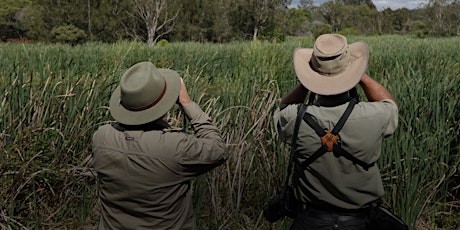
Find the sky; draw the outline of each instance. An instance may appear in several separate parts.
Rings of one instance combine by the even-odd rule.
[[[410,9],[414,9],[419,8],[422,4],[427,4],[429,0],[372,0],[378,11],[379,10],[384,10],[382,9],[390,8],[394,10],[399,8],[403,8],[404,7]],[[313,1],[315,5],[319,5],[329,0],[315,0]],[[292,5],[297,5],[299,1],[300,0],[292,0]]]

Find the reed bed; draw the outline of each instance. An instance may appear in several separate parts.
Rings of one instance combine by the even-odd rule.
[[[97,127],[111,120],[107,106],[110,95],[124,70],[138,61],[151,61],[158,67],[176,69],[184,79],[191,95],[214,120],[221,129],[227,143],[230,157],[224,165],[194,180],[194,204],[200,229],[288,229],[289,219],[270,225],[263,219],[261,211],[264,204],[282,184],[288,158],[288,147],[278,141],[272,117],[281,96],[297,83],[292,66],[292,51],[297,47],[312,47],[313,38],[292,38],[283,43],[275,44],[266,42],[221,44],[173,43],[163,47],[150,48],[144,44],[123,42],[114,44],[92,43],[79,46],[32,44],[0,44],[0,93],[2,97],[0,111],[0,228],[5,229],[90,229],[98,222],[97,180],[90,167],[91,155],[91,136]],[[455,229],[459,224],[459,193],[460,79],[460,38],[427,39],[423,40],[397,36],[375,37],[350,37],[348,41],[364,40],[369,44],[371,55],[368,73],[386,86],[396,99],[400,109],[399,127],[394,135],[385,141],[379,166],[382,170],[386,190],[385,201],[414,229]],[[181,114],[173,109],[168,118],[172,124],[181,126]]]

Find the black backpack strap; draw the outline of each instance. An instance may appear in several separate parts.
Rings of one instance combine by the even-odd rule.
[[[350,115],[354,107],[357,103],[357,101],[353,99],[352,99],[347,107],[345,111],[331,132],[334,135],[338,135],[338,133],[342,128],[346,121]],[[303,119],[308,125],[314,129],[318,136],[323,137],[328,134],[323,128],[319,126],[319,125],[308,112],[307,114],[304,114]],[[328,149],[331,150],[333,149]]]
[[[313,105],[314,102],[316,97],[316,94],[312,92],[309,93],[308,105]]]
[[[342,128],[346,121],[350,115],[354,107],[357,103],[356,99],[351,99],[347,108],[331,132],[332,134],[337,135],[338,133]]]
[[[285,187],[289,186],[289,179],[292,172],[293,163],[294,159],[296,159],[295,155],[295,151],[297,146],[297,138],[300,124],[302,120],[303,114],[305,114],[307,107],[307,106],[303,103],[299,105],[294,128],[293,135],[291,140],[290,155],[285,183]]]
[[[370,167],[374,166],[376,162],[368,163],[362,161],[351,154],[345,150],[340,146],[336,144],[335,146],[334,144],[333,150],[334,154],[345,157],[346,158],[356,164],[360,165],[363,169],[367,171]]]
[[[345,150],[338,144],[334,144],[333,147],[333,152],[337,155],[342,156],[361,166],[361,167],[367,171],[369,168],[375,165],[375,162],[369,163],[362,161],[351,154]],[[350,103],[346,110],[336,125],[331,132],[333,135],[337,135],[342,128],[345,122],[348,118],[351,113],[353,108],[358,102],[356,98],[353,98],[350,102]]]
[[[308,166],[325,153],[328,152],[332,152],[338,156],[342,156],[361,166],[366,170],[375,165],[375,162],[369,164],[360,160],[352,155],[342,148],[338,143],[338,134],[343,127],[346,121],[350,115],[354,107],[358,102],[357,98],[355,97],[351,99],[347,108],[331,132],[331,130],[325,130],[319,126],[319,124],[314,120],[312,116],[308,113],[304,114],[303,119],[316,133],[320,137],[323,144],[315,153],[303,162],[301,163],[297,160],[298,163],[300,163],[302,168],[306,168]]]
[[[327,152],[327,147],[324,145],[323,145],[315,151],[312,155],[303,162],[300,162],[298,158],[295,158],[297,163],[298,164],[299,164],[301,168],[305,169],[307,167],[312,163],[318,159],[320,157]]]

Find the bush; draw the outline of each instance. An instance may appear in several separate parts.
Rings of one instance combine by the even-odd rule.
[[[344,35],[344,36],[353,35],[360,35],[360,31],[357,28],[351,27],[347,28],[346,28],[339,31],[338,33]]]
[[[86,37],[86,33],[84,31],[73,25],[65,25],[67,26],[62,26],[54,27],[52,31],[51,30],[52,35],[56,38],[57,41],[74,45],[80,42]]]
[[[332,26],[328,24],[317,24],[312,31],[315,39],[319,36],[323,34],[330,33],[332,32]]]
[[[262,39],[265,40],[275,43],[280,43],[285,41],[286,40],[286,36],[285,35],[280,29],[277,28],[273,30],[269,32],[268,32],[262,36]]]
[[[168,40],[164,39],[159,40],[156,44],[158,46],[165,46],[169,44]]]

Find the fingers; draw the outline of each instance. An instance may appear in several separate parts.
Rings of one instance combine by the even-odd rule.
[[[184,107],[190,103],[192,101],[188,93],[184,82],[182,78],[181,79],[181,85],[178,100],[179,104],[183,106]]]

